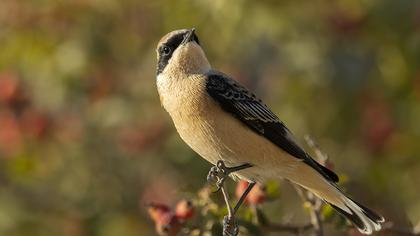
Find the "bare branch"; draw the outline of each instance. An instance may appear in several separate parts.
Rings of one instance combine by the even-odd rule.
[[[323,165],[325,165],[328,159],[328,155],[321,151],[318,145],[312,138],[310,135],[305,135],[304,138],[307,143],[309,147],[313,149],[315,153],[317,158],[316,158],[319,163]]]
[[[310,226],[314,229],[315,235],[320,236],[324,235],[323,225],[323,221],[322,217],[321,212],[323,201],[312,193],[306,190],[299,186],[295,185],[296,190],[303,201],[309,204],[310,216],[311,223]],[[318,146],[309,135],[305,135],[305,139],[309,146],[314,150],[317,157],[317,161],[323,165],[325,165],[326,161],[328,160],[328,156],[321,151]]]

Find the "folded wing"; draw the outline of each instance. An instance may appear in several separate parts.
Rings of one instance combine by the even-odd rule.
[[[295,142],[292,134],[274,113],[259,99],[251,92],[234,80],[219,72],[209,72],[206,87],[207,92],[220,106],[258,134],[266,138],[274,144],[291,155],[301,160],[315,169],[327,179],[334,182],[338,182],[338,176],[332,171],[319,164],[313,159]]]

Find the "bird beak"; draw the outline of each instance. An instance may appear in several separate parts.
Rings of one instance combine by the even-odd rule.
[[[185,34],[185,35],[183,40],[181,44],[184,45],[194,40],[194,34],[195,30],[194,28],[190,30]]]

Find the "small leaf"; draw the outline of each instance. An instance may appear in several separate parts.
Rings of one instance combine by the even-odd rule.
[[[268,181],[264,184],[267,195],[267,199],[271,200],[274,199],[278,198],[280,195],[280,185],[278,181]]]
[[[348,182],[349,178],[348,176],[344,174],[340,174],[339,177],[339,184],[341,185],[347,182]]]
[[[326,218],[326,220],[332,218],[334,216],[335,212],[333,208],[329,205],[327,205],[325,204],[322,209],[322,214],[325,220]]]

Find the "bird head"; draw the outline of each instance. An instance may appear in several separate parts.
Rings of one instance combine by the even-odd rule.
[[[210,70],[210,65],[201,47],[197,36],[195,33],[195,29],[184,29],[173,31],[165,35],[159,42],[156,49],[157,55],[157,75],[164,74],[181,74],[179,73],[188,74],[203,73]]]

